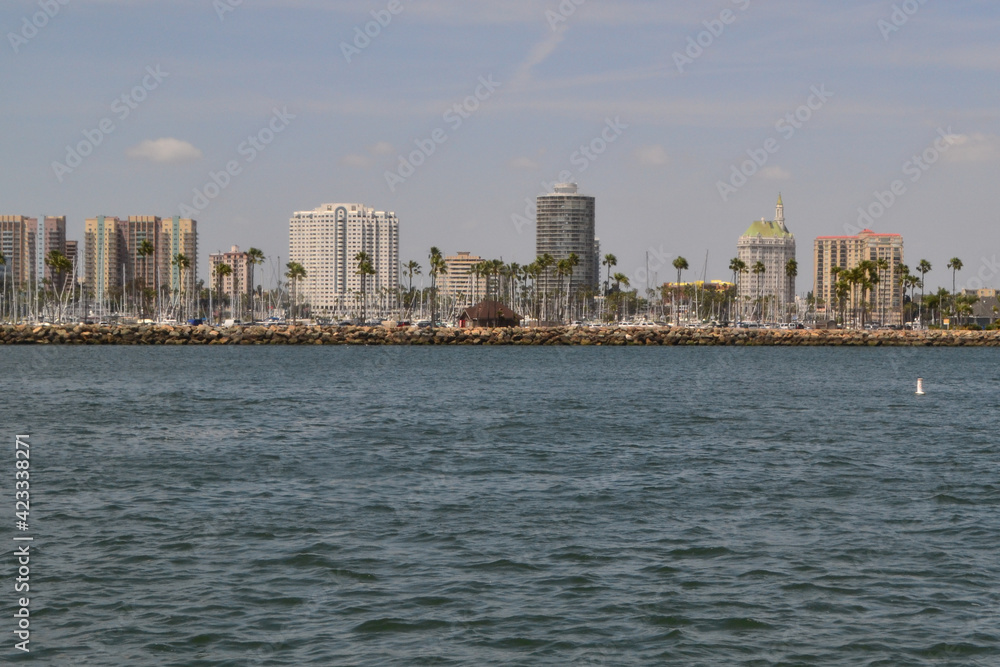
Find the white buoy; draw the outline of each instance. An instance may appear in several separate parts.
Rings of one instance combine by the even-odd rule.
[[[921,396],[925,395],[925,393],[923,387],[923,380],[922,378],[918,378],[917,382],[917,386],[916,395]]]

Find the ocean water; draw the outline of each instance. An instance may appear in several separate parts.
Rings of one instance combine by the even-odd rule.
[[[568,348],[100,348],[7,348],[0,351],[7,459],[0,488],[13,506],[13,434],[31,434],[31,655],[14,652],[10,612],[2,661],[57,665],[837,665],[1000,665],[1000,356],[988,349]],[[1,536],[12,545],[14,517],[9,515]],[[5,585],[4,609],[14,609],[13,585]],[[914,396],[916,377],[924,377],[927,396]],[[8,546],[4,578],[15,576]]]

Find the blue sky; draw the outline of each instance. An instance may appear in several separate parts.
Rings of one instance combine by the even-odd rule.
[[[82,238],[83,220],[94,215],[177,215],[185,205],[196,211],[201,238],[201,276],[211,250],[254,245],[287,262],[289,216],[325,202],[358,202],[397,213],[401,222],[401,256],[425,263],[429,246],[528,263],[534,256],[534,228],[512,222],[541,190],[567,170],[583,192],[596,197],[601,245],[641,287],[647,250],[660,281],[671,280],[670,259],[683,254],[699,277],[707,265],[708,278],[726,278],[738,237],[754,219],[773,217],[776,194],[783,193],[788,226],[797,235],[801,293],[812,288],[812,239],[856,231],[861,207],[877,214],[874,229],[904,234],[909,265],[927,257],[935,267],[927,282],[951,286],[946,260],[958,255],[967,265],[959,281],[981,274],[986,285],[1000,287],[1000,238],[994,194],[1000,160],[1000,42],[1000,5],[988,0],[863,1],[717,0],[695,3],[629,0],[352,0],[61,0],[42,0],[53,16],[38,17],[39,0],[6,0],[0,7],[0,75],[4,129],[0,136],[0,211],[9,214],[69,216],[70,237]],[[402,157],[430,143],[436,129],[445,140],[402,182],[386,183]],[[389,21],[364,48],[344,53],[359,29],[375,33],[372,11]],[[68,173],[67,146],[101,142]],[[734,167],[754,173],[744,183],[720,194]],[[214,175],[225,185],[210,202],[197,200]],[[448,110],[477,94],[481,96],[462,117]],[[925,154],[935,162],[914,169],[913,157]],[[778,122],[798,111],[798,127]],[[894,180],[902,194],[885,204]],[[583,159],[582,145],[604,150]],[[271,142],[251,150],[250,136]],[[609,120],[620,129],[601,138]],[[25,29],[25,16],[43,26]]]

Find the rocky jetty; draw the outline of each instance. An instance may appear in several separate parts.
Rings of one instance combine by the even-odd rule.
[[[1000,347],[1000,331],[860,331],[826,330],[704,329],[661,327],[624,328],[620,327],[583,328],[572,327],[437,329],[317,326],[250,326],[223,328],[204,326],[107,325],[2,325],[0,329],[0,345],[465,345],[680,346],[753,346],[956,347],[965,346]]]

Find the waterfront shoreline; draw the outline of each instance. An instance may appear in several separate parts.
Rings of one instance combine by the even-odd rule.
[[[0,345],[376,345],[447,346],[451,345],[522,346],[554,345],[565,346],[718,346],[839,347],[1000,347],[1000,331],[876,331],[733,329],[729,328],[699,329],[668,327],[615,327],[583,328],[579,327],[388,329],[382,327],[290,326],[250,326],[223,328],[203,326],[111,325],[31,325],[0,325]]]

